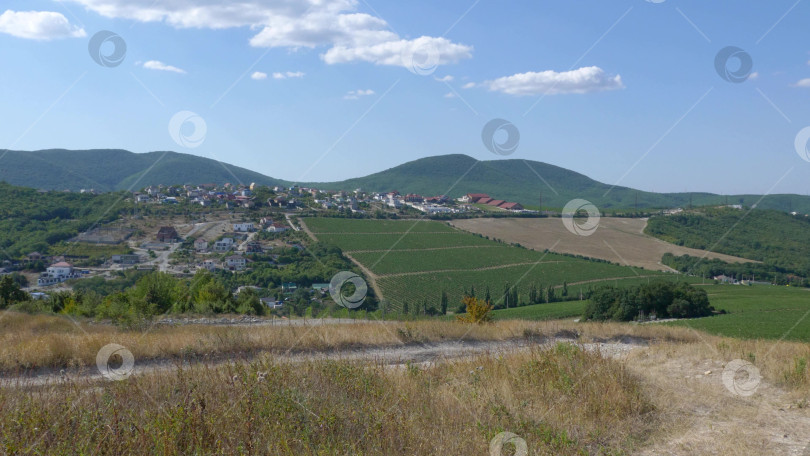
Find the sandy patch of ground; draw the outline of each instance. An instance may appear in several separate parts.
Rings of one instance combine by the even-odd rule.
[[[591,236],[579,236],[567,231],[560,218],[527,219],[517,218],[480,218],[451,221],[452,225],[464,230],[502,240],[511,243],[518,243],[528,248],[541,251],[548,249],[558,252],[586,256],[653,270],[672,271],[660,262],[664,253],[721,259],[728,262],[746,262],[751,261],[742,258],[674,245],[644,234],[647,219],[639,219],[602,217],[596,230]]]

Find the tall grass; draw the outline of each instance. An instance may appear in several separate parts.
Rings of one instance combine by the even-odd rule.
[[[410,365],[400,368],[346,361],[279,362],[270,357],[248,364],[235,364],[213,368],[202,365],[142,376],[136,375],[120,382],[104,382],[94,386],[69,382],[30,389],[24,387],[0,389],[0,453],[63,454],[169,454],[370,455],[489,455],[490,440],[502,431],[510,431],[525,439],[532,455],[626,454],[655,424],[655,412],[636,381],[622,365],[568,343],[549,350],[535,350],[498,357],[484,356],[465,361],[443,363],[428,367]]]

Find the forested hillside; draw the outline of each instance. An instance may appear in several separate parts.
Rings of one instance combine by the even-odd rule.
[[[115,220],[127,203],[123,199],[124,194],[120,192],[97,195],[60,192],[47,192],[41,193],[33,189],[13,186],[5,183],[0,183],[0,258],[5,259],[14,258],[36,251],[45,253],[50,245],[69,239],[97,224],[104,223]]]
[[[810,218],[801,215],[795,216],[783,212],[768,210],[747,211],[730,209],[704,209],[677,215],[651,218],[646,229],[646,233],[675,244],[700,249],[709,249],[713,251],[760,261],[766,265],[787,273],[792,273],[810,278]]]
[[[117,149],[82,150],[69,150],[56,149],[29,152],[9,151],[4,153],[0,170],[0,180],[11,184],[50,190],[66,190],[93,189],[103,192],[126,189],[137,189],[152,185],[200,184],[211,183],[217,184],[234,183],[273,185],[286,184],[283,182],[246,169],[198,156],[173,152],[154,152],[139,154]]]

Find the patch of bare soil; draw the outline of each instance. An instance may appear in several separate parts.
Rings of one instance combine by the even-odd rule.
[[[661,428],[646,446],[635,453],[642,456],[665,455],[785,455],[804,456],[810,454],[810,412],[796,395],[787,392],[762,379],[751,396],[743,396],[726,387],[722,377],[726,364],[718,360],[704,359],[689,354],[685,347],[666,344],[646,350],[633,352],[625,362],[642,381],[661,416]]]
[[[498,239],[510,243],[518,243],[525,247],[540,251],[548,249],[558,252],[585,256],[652,270],[672,271],[672,269],[660,263],[663,253],[720,259],[729,262],[750,262],[750,260],[737,257],[674,245],[642,233],[647,223],[647,219],[641,219],[602,217],[596,230],[590,236],[580,236],[567,231],[560,218],[543,218],[535,219],[513,218],[479,218],[451,221],[452,225],[464,230]]]

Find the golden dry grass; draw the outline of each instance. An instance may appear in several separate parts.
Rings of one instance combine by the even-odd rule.
[[[301,327],[242,326],[238,327],[195,326],[163,327],[144,332],[88,323],[78,326],[62,317],[7,314],[0,322],[0,364],[7,375],[23,366],[93,366],[98,348],[114,341],[130,349],[139,363],[151,359],[218,356],[220,361],[248,354],[253,361],[230,364],[209,363],[139,372],[123,382],[80,380],[40,384],[13,383],[0,390],[1,453],[23,453],[31,444],[35,453],[125,454],[130,453],[187,454],[486,454],[489,440],[500,431],[514,432],[527,441],[532,454],[715,454],[719,455],[800,454],[810,431],[810,378],[807,367],[810,345],[802,343],[729,339],[682,328],[647,324],[503,321],[478,326],[446,321],[377,322]],[[581,342],[645,340],[650,344],[614,361],[569,345],[543,350],[538,348],[425,365],[386,366],[365,361],[299,359],[291,363],[285,352],[320,352],[460,340],[473,341],[536,340],[575,336]],[[726,363],[737,358],[753,362],[764,380],[752,397],[737,397],[725,388],[721,379]]]
[[[201,365],[172,372],[135,376],[121,382],[104,382],[95,387],[64,382],[33,389],[0,389],[0,453],[71,454],[258,454],[281,455],[464,455],[489,454],[490,440],[502,431],[512,432],[524,439],[532,455],[624,454],[642,440],[655,424],[655,412],[640,390],[637,380],[620,364],[567,343],[550,350],[536,350],[499,357],[485,356],[469,360],[444,363],[428,368],[412,366],[393,368],[375,364],[343,361],[313,361],[295,364],[274,362],[272,357],[251,363],[209,368]]]
[[[451,341],[500,341],[538,337],[553,337],[561,331],[577,331],[586,337],[608,338],[625,335],[647,339],[694,341],[698,338],[687,329],[615,324],[579,324],[572,322],[536,322],[512,320],[483,325],[469,325],[446,321],[390,322],[371,322],[302,326],[219,326],[193,325],[147,328],[140,330],[121,329],[108,325],[79,322],[64,317],[7,313],[0,320],[0,372],[15,372],[31,369],[92,366],[100,348],[110,343],[122,344],[140,361],[181,357],[215,357],[263,352],[283,353],[377,347],[392,347],[406,344]]]

